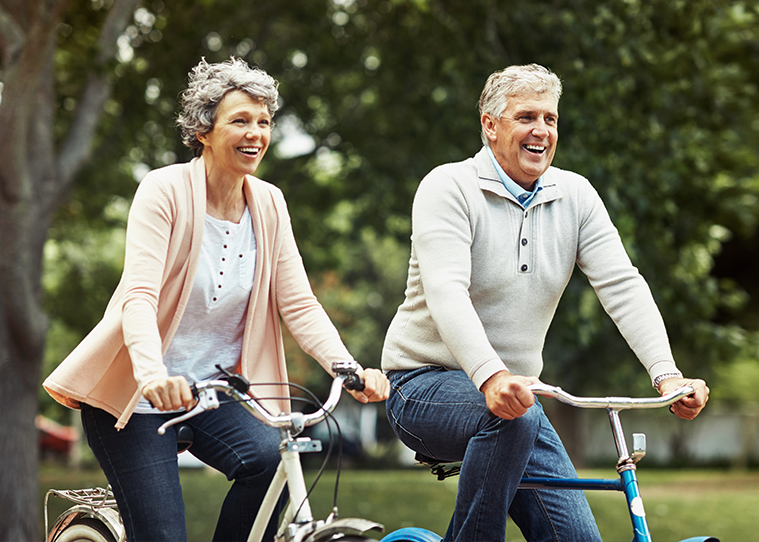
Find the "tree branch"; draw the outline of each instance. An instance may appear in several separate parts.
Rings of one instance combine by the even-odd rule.
[[[104,68],[106,64],[115,57],[118,37],[122,34],[140,0],[115,0],[103,25],[97,45],[98,49],[95,68],[89,77],[83,91],[71,126],[60,150],[57,167],[62,189],[69,187],[76,174],[91,156],[92,143],[103,108],[111,93],[112,85]]]
[[[10,13],[4,7],[0,5],[0,57],[4,67],[12,64],[22,49],[25,39],[25,32]]]

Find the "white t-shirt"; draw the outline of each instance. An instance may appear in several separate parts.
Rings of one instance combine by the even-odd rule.
[[[247,308],[255,270],[256,244],[250,213],[247,207],[239,224],[216,219],[206,214],[200,258],[192,290],[185,310],[176,332],[163,359],[170,376],[184,376],[189,383],[218,377],[222,373],[215,367],[216,363],[229,370],[235,368],[240,360]],[[146,399],[142,398],[135,409],[135,413],[158,413]]]

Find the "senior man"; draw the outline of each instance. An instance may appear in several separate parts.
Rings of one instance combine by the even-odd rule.
[[[539,381],[545,335],[576,264],[584,272],[604,307],[649,374],[654,386],[662,395],[682,385],[691,384],[696,393],[675,403],[672,411],[681,418],[693,419],[707,403],[709,389],[703,381],[683,378],[674,361],[662,318],[646,282],[631,262],[601,200],[591,184],[580,175],[551,166],[558,140],[558,104],[562,89],[560,79],[549,70],[536,64],[510,67],[489,76],[479,102],[483,147],[473,158],[435,168],[422,180],[415,197],[412,216],[412,243],[406,298],[389,326],[381,362],[393,386],[387,406],[389,420],[400,440],[417,452],[444,461],[463,461],[451,532],[452,541],[503,541],[508,513],[529,541],[597,541],[601,538],[583,492],[559,490],[516,490],[521,477],[577,477],[569,456],[528,386]]]

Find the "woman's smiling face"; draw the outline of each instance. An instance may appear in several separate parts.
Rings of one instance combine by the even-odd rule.
[[[509,177],[525,189],[530,190],[535,182],[548,168],[552,163],[558,139],[558,114],[556,101],[550,93],[535,93],[509,97],[506,108],[500,118],[496,119],[487,113],[482,115],[481,121],[491,149],[499,163]]]
[[[226,94],[217,107],[215,123],[211,131],[206,134],[198,134],[198,140],[204,145],[203,154],[205,159],[213,161],[214,167],[222,170],[227,174],[239,177],[255,172],[267,150],[271,139],[272,120],[264,101],[253,98],[241,91],[235,90]]]

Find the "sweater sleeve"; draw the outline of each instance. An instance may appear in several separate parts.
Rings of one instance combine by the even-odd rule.
[[[125,289],[123,304],[122,328],[125,342],[132,362],[134,373],[139,389],[152,380],[169,376],[162,360],[162,343],[157,320],[158,304],[166,262],[169,242],[171,236],[173,211],[169,199],[156,179],[147,176],[139,186],[131,207],[127,226],[125,260],[123,278]]]
[[[588,183],[581,199],[586,205],[579,233],[577,263],[588,278],[604,308],[610,316],[629,345],[646,369],[653,381],[658,375],[677,371],[663,319],[647,283],[630,260],[619,235],[597,193]]]
[[[434,171],[421,182],[415,197],[412,212],[412,237],[427,306],[443,342],[461,367],[478,388],[495,373],[506,368],[488,339],[483,325],[473,305],[469,293],[472,263],[471,247],[474,240],[474,227],[466,195],[454,180],[439,169]]]

